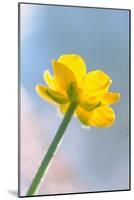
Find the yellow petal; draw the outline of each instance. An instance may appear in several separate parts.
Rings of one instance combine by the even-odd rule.
[[[48,88],[48,87],[41,85],[37,85],[36,88],[36,90],[39,96],[43,98],[43,99],[48,101],[51,102],[55,102],[59,104],[64,104],[68,102],[68,98],[65,96],[64,96],[61,94]]]
[[[83,58],[78,55],[74,54],[67,54],[60,56],[58,60],[60,62],[67,66],[69,68],[70,68],[73,73],[74,73],[78,83],[81,84],[82,81],[86,73],[86,65],[83,59]]]
[[[51,89],[55,89],[54,79],[48,70],[47,69],[44,73],[44,77],[43,75],[45,81],[47,84]]]
[[[108,127],[112,125],[114,123],[115,119],[115,115],[113,109],[107,106],[102,106],[94,110],[92,115],[89,121],[89,122],[91,126],[100,127]]]
[[[54,76],[55,80],[61,89],[66,90],[67,86],[72,82],[76,82],[76,79],[72,71],[67,67],[63,64],[55,60],[52,61],[54,72]]]
[[[83,82],[83,87],[82,85],[84,93],[84,94],[86,98],[89,96],[93,96],[101,94],[105,92],[107,92],[107,91],[109,88],[112,82],[112,81],[108,75],[102,71],[101,70],[97,70],[95,71],[89,72],[86,76]]]
[[[120,98],[120,94],[119,93],[109,92],[108,93],[104,93],[103,96],[102,94],[100,98],[99,98],[102,104],[106,105],[113,104],[118,102]]]
[[[92,112],[89,112],[79,106],[78,106],[76,110],[76,114],[81,123],[87,126],[89,126],[89,120],[92,114]]]
[[[60,111],[63,113],[65,113],[67,110],[69,106],[69,103],[64,104],[60,105],[59,104]]]
[[[114,112],[111,107],[105,106],[101,106],[96,109],[90,112],[88,112],[83,109],[79,107],[77,110],[77,115],[79,119],[84,125],[98,127],[108,127],[112,125],[115,120],[115,116]]]

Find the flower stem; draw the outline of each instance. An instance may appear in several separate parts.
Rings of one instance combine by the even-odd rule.
[[[26,194],[28,196],[32,196],[36,191],[39,187],[41,182],[41,180],[45,174],[45,173],[47,170],[51,160],[52,160],[53,156],[55,153],[57,149],[58,145],[60,142],[69,123],[72,117],[77,105],[76,103],[71,103],[67,111],[59,128],[53,140],[48,149],[46,154],[43,159],[39,168],[30,186]]]

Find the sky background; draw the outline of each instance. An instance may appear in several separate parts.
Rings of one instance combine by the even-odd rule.
[[[21,186],[21,194],[24,195],[43,157],[44,153],[47,149],[59,126],[62,119],[56,108],[43,100],[36,94],[35,89],[36,84],[40,84],[44,83],[43,78],[43,72],[47,69],[52,72],[52,67],[51,63],[52,59],[57,59],[61,54],[72,53],[80,54],[85,60],[88,71],[98,69],[105,71],[112,78],[113,82],[110,90],[120,92],[122,98],[118,104],[113,106],[116,114],[116,120],[113,126],[105,129],[97,128],[84,129],[77,119],[72,120],[66,132],[60,148],[51,165],[47,175],[43,182],[39,192],[41,194],[100,191],[109,190],[117,190],[128,189],[129,177],[129,113],[128,109],[129,105],[129,15],[128,11],[104,9],[82,8],[55,6],[21,4],[21,15],[20,31],[21,35],[20,40],[21,60],[20,64],[21,70]]]

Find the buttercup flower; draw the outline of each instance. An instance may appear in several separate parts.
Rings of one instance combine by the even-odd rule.
[[[27,196],[32,196],[36,192],[40,185],[43,177],[47,171],[50,162],[53,158],[60,143],[64,135],[66,129],[73,115],[77,116],[80,121],[86,126],[103,127],[107,127],[113,124],[115,117],[114,111],[109,106],[114,103],[118,101],[120,97],[120,93],[110,92],[108,91],[112,82],[109,76],[101,70],[97,70],[86,73],[86,65],[82,57],[78,55],[74,54],[61,55],[58,60],[52,60],[54,75],[53,77],[48,70],[44,72],[44,79],[48,86],[42,85],[37,85],[36,88],[37,93],[45,100],[56,105],[60,108],[61,112],[65,113],[64,117],[50,145],[35,175],[27,192]]]
[[[53,77],[47,69],[44,73],[44,79],[48,86],[42,85],[37,85],[36,88],[37,93],[45,100],[51,103],[58,105],[60,109],[63,113],[67,110],[69,105],[73,102],[77,103],[77,107],[75,111],[75,114],[82,123],[87,126],[102,127],[108,127],[114,123],[115,119],[115,115],[113,109],[109,106],[112,104],[117,103],[120,97],[120,94],[116,92],[108,92],[111,85],[112,81],[108,75],[102,71],[98,70],[93,71],[86,73],[86,65],[82,57],[78,55],[74,54],[66,54],[61,56],[60,56],[58,60],[53,60],[52,62],[54,74]]]

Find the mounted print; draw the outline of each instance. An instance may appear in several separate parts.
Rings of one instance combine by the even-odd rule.
[[[18,192],[19,197],[26,197],[49,195],[73,194],[97,192],[117,191],[130,190],[130,10],[124,9],[101,8],[70,6],[23,3],[19,3],[19,112],[19,157]]]

